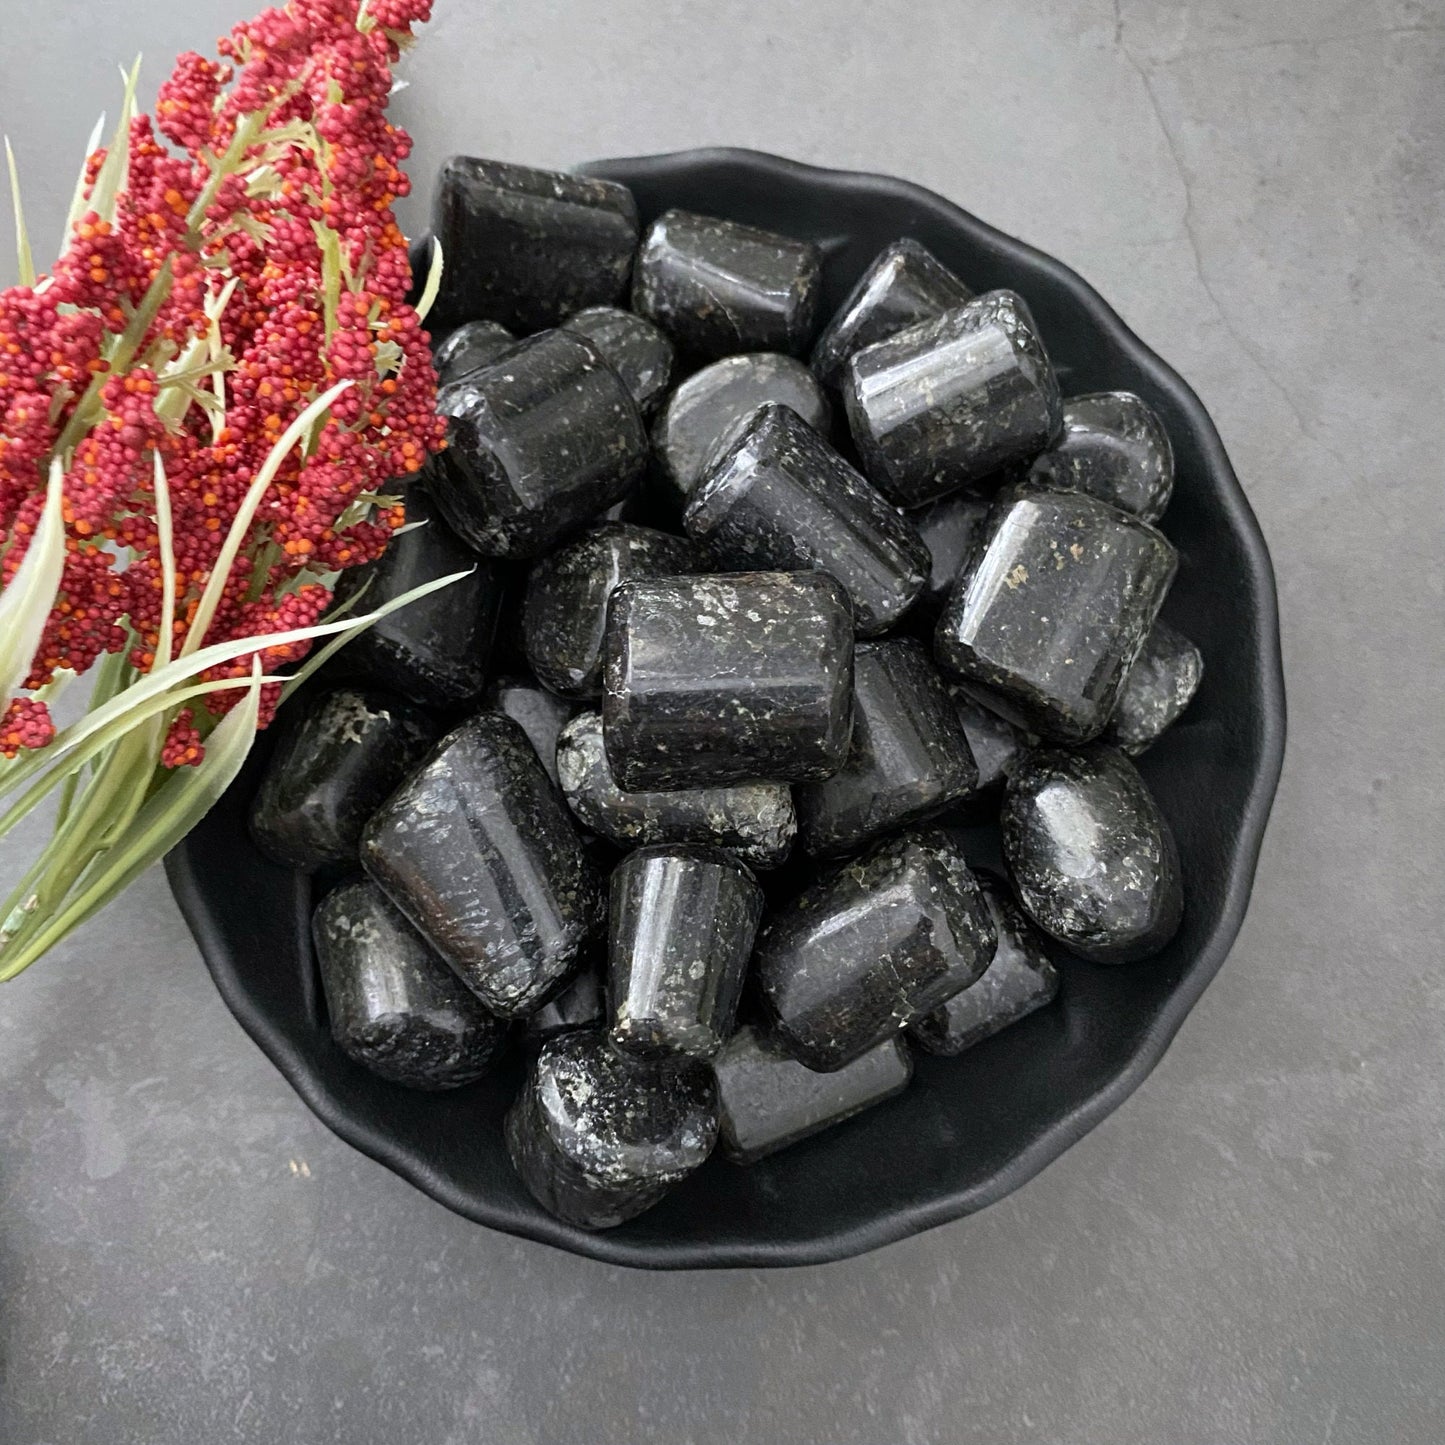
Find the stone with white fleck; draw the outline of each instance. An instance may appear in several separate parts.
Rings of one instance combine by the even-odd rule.
[[[617,371],[644,417],[650,416],[665,396],[672,381],[675,363],[675,351],[667,336],[644,317],[616,307],[605,306],[582,309],[562,323],[563,328],[589,337],[606,361]]]
[[[1161,619],[1156,620],[1139,654],[1127,674],[1102,737],[1132,755],[1143,753],[1182,715],[1196,693],[1203,677],[1203,657],[1196,645]]]

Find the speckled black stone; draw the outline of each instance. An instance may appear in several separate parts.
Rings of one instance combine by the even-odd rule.
[[[823,330],[813,349],[810,366],[822,383],[837,387],[846,362],[853,354],[912,325],[969,302],[975,294],[918,241],[903,237],[884,248],[875,258]]]
[[[644,1057],[681,1054],[700,1059],[711,1058],[732,1033],[763,904],[763,894],[750,873],[732,857],[717,850],[664,845],[636,850],[613,871],[610,890],[608,998],[612,1040],[617,1047]]]
[[[484,556],[534,557],[629,493],[641,478],[648,456],[647,434],[638,410],[621,379],[586,338],[560,328],[529,338],[448,388],[444,409],[450,415],[449,442],[435,487],[438,504],[460,537]]]
[[[432,229],[443,249],[444,272],[434,311],[438,321],[450,324],[476,319],[494,320],[521,334],[554,325],[583,307],[616,303],[625,293],[640,229],[636,205],[629,190],[613,182],[456,155],[441,166],[434,195]]]
[[[1080,956],[1101,963],[1129,963],[1155,954],[1177,932],[1183,905],[1178,853],[1171,829],[1134,765],[1117,748],[1097,743],[1075,752],[1053,749],[1034,750],[1016,762],[1008,781],[1002,818],[1004,854],[1022,906],[1034,923]]]
[[[1061,424],[1061,402],[1057,379],[1024,301],[1016,293],[998,289],[855,353],[844,369],[842,390],[852,435],[870,480],[900,505],[915,506],[981,479],[1050,445]]]
[[[438,374],[439,385],[445,387],[488,364],[515,343],[512,333],[499,323],[487,320],[465,322],[434,347],[433,362]]]
[[[614,779],[606,758],[601,713],[589,710],[571,720],[558,738],[556,762],[560,784],[571,808],[583,826],[625,848],[661,843],[709,845],[723,849],[754,869],[778,867],[789,855],[797,827],[792,795],[786,783],[768,780],[742,782],[725,786],[664,791],[623,791]]]
[[[576,969],[585,946],[599,934],[604,908],[602,884],[563,802],[519,725],[499,713],[481,713],[451,733],[380,809],[365,829],[362,848],[363,865],[490,1010],[507,1017],[527,1014]]]
[[[918,601],[919,612],[934,618],[942,611],[960,574],[965,570],[976,548],[981,545],[986,535],[991,497],[963,490],[906,515],[928,549],[930,560],[928,578]]]
[[[912,1056],[900,1037],[889,1038],[839,1069],[826,1073],[808,1069],[753,1026],[743,1025],[713,1061],[719,1101],[719,1149],[733,1163],[745,1165],[823,1131],[903,1091],[912,1077]]]
[[[413,485],[406,495],[407,530],[392,540],[378,561],[344,572],[337,589],[337,604],[352,598],[365,583],[366,591],[354,605],[353,615],[372,610],[426,582],[457,573],[469,573],[452,584],[396,610],[351,640],[338,656],[339,670],[371,680],[405,697],[438,707],[475,703],[483,687],[504,596],[504,579],[495,564],[480,558],[454,535],[425,491]]]
[[[982,871],[975,874],[999,939],[991,961],[979,979],[909,1026],[910,1036],[931,1053],[954,1056],[1052,1001],[1059,989],[1059,972],[1048,956],[1044,941],[1016,904],[1006,882],[992,874]]]
[[[330,892],[313,914],[312,931],[333,1039],[350,1058],[388,1080],[414,1088],[436,1090],[460,1086],[484,1074],[505,1045],[508,1027],[481,1005],[372,881],[356,880]]]
[[[1102,738],[1134,756],[1143,752],[1184,713],[1203,679],[1203,657],[1195,644],[1160,619],[1155,622],[1139,654],[1127,674]]]
[[[602,685],[602,652],[608,601],[617,584],[629,578],[685,574],[700,570],[699,553],[688,540],[661,531],[625,523],[606,523],[593,527],[533,565],[529,575],[523,609],[523,638],[528,661],[542,683],[558,693],[571,698],[600,697]]]
[[[891,838],[825,875],[776,912],[762,930],[757,949],[757,977],[773,1033],[785,1049],[807,1067],[825,1071],[841,1068],[981,976],[994,952],[996,937],[986,906],[955,839],[940,829],[919,829]]]
[[[821,258],[816,244],[730,221],[671,209],[654,222],[642,240],[633,275],[632,308],[661,327],[687,355],[702,360],[751,351],[772,351],[802,355],[812,338],[818,302]]]
[[[609,1229],[645,1211],[706,1160],[717,1138],[716,1088],[707,1064],[683,1057],[647,1061],[622,1053],[597,1032],[578,1030],[564,1033],[544,1044],[505,1122],[506,1144],[515,1169],[534,1198],[555,1217],[585,1229]]]
[[[835,580],[822,572],[755,572],[625,582],[613,594],[609,617],[602,712],[608,761],[619,784],[628,791],[716,786],[762,778],[797,780],[831,776],[845,761],[851,729],[852,615],[845,595]]]
[[[563,322],[563,328],[586,336],[593,342],[604,359],[617,371],[644,417],[651,415],[666,394],[671,382],[675,365],[675,349],[666,335],[644,317],[620,308],[603,306],[585,308]]]
[[[971,793],[977,785],[977,767],[945,685],[920,643],[906,638],[859,643],[855,649],[852,740],[847,760],[839,771],[826,780],[799,784],[795,790],[800,842],[806,851],[818,857],[851,853],[876,836],[928,819]]]
[[[600,965],[587,965],[560,991],[527,1018],[525,1034],[529,1043],[540,1044],[562,1033],[578,1029],[598,1029],[605,1026],[606,1006],[605,971]]]
[[[1075,397],[1063,402],[1062,431],[1051,448],[1034,461],[1029,476],[1050,489],[1085,492],[1153,523],[1163,516],[1172,493],[1174,472],[1172,447],[1167,432],[1155,412],[1142,399],[1130,392],[1102,392]]]
[[[753,414],[729,448],[715,459],[694,489],[684,514],[684,528],[722,565],[787,570],[824,569],[840,582],[851,601],[858,633],[867,637],[887,630],[904,614],[922,590],[929,568],[928,550],[908,522],[803,419],[785,405],[769,404]]]
[[[276,861],[308,872],[324,866],[357,863],[361,832],[368,818],[438,737],[438,729],[426,713],[414,705],[383,693],[348,688],[335,690],[314,700],[303,715],[283,719],[283,734],[268,763],[249,816],[252,835],[259,848]]]
[[[482,705],[485,709],[501,713],[515,721],[527,736],[552,781],[557,782],[556,755],[558,735],[572,714],[574,704],[556,695],[531,678],[517,675],[502,675],[489,682],[483,694]]]
[[[971,696],[963,685],[954,683],[948,686],[956,717],[966,737],[977,768],[977,779],[972,796],[984,794],[1002,785],[1014,760],[1031,737]]]
[[[1071,743],[1096,737],[1106,725],[1125,675],[1145,641],[1173,578],[1177,562],[1175,549],[1159,532],[1133,516],[1088,496],[1034,491],[1026,487],[1003,494],[994,510],[990,539],[948,601],[935,633],[935,652],[943,668],[986,692],[991,707],[1043,736]]]
[[[828,433],[832,412],[821,388],[807,368],[796,359],[772,353],[754,353],[725,358],[699,370],[677,387],[669,398],[653,430],[652,441],[658,469],[658,487],[664,503],[681,511],[708,462],[731,443],[737,432],[760,406],[772,403],[787,405],[823,436]]]

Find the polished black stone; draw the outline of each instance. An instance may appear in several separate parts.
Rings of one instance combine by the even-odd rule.
[[[613,182],[456,155],[441,166],[434,195],[432,229],[443,250],[444,270],[434,314],[438,321],[450,324],[476,319],[494,320],[521,334],[554,325],[583,307],[616,303],[625,293],[639,232],[637,207],[629,190]]]
[[[482,705],[485,709],[501,713],[515,721],[527,736],[552,781],[557,782],[556,755],[558,735],[572,714],[574,705],[528,677],[504,674],[489,682],[483,694]]]
[[[1178,558],[1172,545],[1151,526],[1092,497],[1024,489],[1004,493],[995,508],[989,540],[949,600],[935,633],[935,651],[943,667],[987,694],[988,705],[1031,730],[1062,741],[1079,742],[1097,736],[1106,725],[1125,675],[1141,648],[1173,578]]]
[[[928,549],[930,560],[928,579],[918,601],[920,611],[934,618],[944,607],[960,574],[965,570],[974,552],[986,536],[991,497],[963,490],[906,515]]]
[[[528,580],[523,609],[523,639],[528,660],[541,682],[561,695],[574,698],[600,697],[602,682],[602,652],[608,601],[617,584],[629,578],[685,574],[700,570],[699,552],[687,539],[649,528],[618,522],[596,525],[533,565]]]
[[[821,383],[837,387],[847,360],[858,351],[919,322],[969,302],[975,294],[920,243],[904,237],[885,247],[875,258],[819,336],[812,353],[811,366]]]
[[[886,631],[906,612],[923,588],[928,569],[928,550],[908,522],[800,416],[784,405],[770,404],[755,412],[729,447],[705,471],[684,512],[684,528],[722,565],[790,570],[824,569],[842,585],[852,604],[858,633],[867,636]]]
[[[977,781],[973,790],[974,797],[1001,786],[1014,760],[1027,744],[1030,736],[971,696],[963,685],[952,682],[948,687],[956,716],[967,740],[977,768]]]
[[[588,339],[560,328],[529,338],[448,388],[443,408],[450,417],[449,443],[436,484],[437,503],[461,538],[486,556],[534,557],[632,491],[644,472],[648,454],[647,434],[638,411],[621,379]]]
[[[852,435],[870,480],[900,505],[915,506],[981,479],[1050,445],[1062,418],[1058,382],[1025,303],[1016,293],[999,289],[857,352],[845,367],[842,389]]]
[[[675,350],[667,336],[644,317],[616,307],[588,307],[568,318],[562,327],[588,337],[608,363],[617,371],[644,417],[651,415],[666,394],[672,379],[675,363]]]
[[[816,244],[730,221],[672,209],[651,224],[638,251],[632,285],[632,308],[657,324],[691,357],[709,359],[750,351],[777,351],[798,356],[812,339],[819,293],[821,256]]]
[[[774,914],[761,933],[757,950],[757,975],[772,1030],[784,1048],[807,1067],[826,1071],[841,1068],[981,976],[993,954],[997,939],[986,906],[955,839],[940,829],[924,828],[889,839],[822,877]]]
[[[613,872],[610,889],[608,999],[612,1041],[621,1049],[646,1057],[679,1054],[710,1059],[731,1035],[763,906],[763,894],[749,871],[730,856],[717,850],[664,845],[638,849],[623,860]]]
[[[313,701],[302,715],[289,719],[283,711],[283,734],[268,763],[249,816],[252,835],[259,847],[275,861],[309,872],[326,865],[356,864],[362,830],[368,818],[436,739],[438,730],[426,713],[414,705],[383,693],[348,688],[335,690]]]
[[[465,322],[434,347],[433,360],[440,386],[445,387],[488,364],[515,343],[512,333],[497,322],[485,320]]]
[[[910,1025],[909,1034],[923,1047],[933,1053],[952,1057],[1049,1003],[1059,991],[1059,972],[1048,956],[1043,939],[1019,909],[1006,882],[992,874],[980,871],[976,876],[997,933],[997,947],[985,972],[974,982]]]
[[[348,642],[337,658],[337,672],[361,677],[426,704],[439,707],[474,703],[483,686],[504,596],[504,579],[495,564],[479,557],[453,534],[424,490],[414,485],[406,494],[407,530],[392,540],[379,560],[343,573],[336,592],[337,605],[353,599],[352,616],[371,611],[426,582],[463,572],[468,576],[392,612]]]
[[[525,1032],[528,1042],[539,1044],[562,1033],[577,1029],[597,1029],[605,1027],[606,1009],[605,970],[600,966],[586,965],[566,986],[527,1018]]]
[[[1186,710],[1203,678],[1203,657],[1195,644],[1160,619],[1155,622],[1139,654],[1127,674],[1102,737],[1132,755],[1143,753]]]
[[[1135,766],[1117,748],[1095,743],[1076,752],[1041,748],[1018,759],[1009,777],[1002,817],[1004,853],[1014,885],[1026,913],[1040,928],[1081,956],[1099,963],[1130,963],[1156,953],[1175,933],[1181,920],[1183,904],[1178,854],[1171,829]]]
[[[603,886],[563,802],[519,725],[498,713],[481,713],[454,731],[384,804],[365,829],[362,850],[363,865],[491,1011],[510,1017],[529,1013],[576,969],[586,945],[599,934],[604,912]]]
[[[977,767],[945,685],[920,642],[905,638],[858,643],[855,649],[852,740],[847,760],[839,771],[825,780],[798,784],[795,790],[800,842],[806,851],[818,857],[851,853],[878,835],[930,818],[971,793],[977,785]]]
[[[753,868],[775,868],[789,856],[797,826],[792,795],[786,782],[753,780],[724,786],[660,791],[623,791],[614,779],[606,757],[600,712],[579,713],[562,731],[557,744],[556,762],[560,784],[571,808],[583,826],[625,848],[664,843],[718,846]]]
[[[903,1091],[912,1077],[912,1058],[902,1038],[888,1038],[838,1070],[823,1072],[808,1069],[753,1026],[743,1025],[713,1061],[719,1101],[719,1149],[731,1162],[745,1165],[823,1131]]]
[[[330,892],[313,914],[312,930],[332,1036],[347,1056],[388,1080],[414,1088],[436,1090],[462,1085],[484,1074],[506,1043],[507,1024],[484,1008],[372,881],[356,880]]]
[[[602,709],[607,756],[615,778],[627,790],[709,787],[761,778],[796,780],[830,776],[844,763],[850,735],[853,623],[846,595],[831,577],[821,572],[754,572],[627,582],[614,591],[609,618]]]
[[[820,434],[827,435],[832,415],[823,391],[805,365],[793,358],[773,353],[754,353],[724,358],[694,373],[673,392],[654,427],[652,438],[664,503],[681,511],[708,462],[731,443],[737,432],[760,406],[772,403],[788,406]]]
[[[513,1165],[535,1199],[558,1219],[585,1229],[611,1228],[645,1211],[706,1160],[717,1138],[716,1088],[708,1064],[684,1057],[648,1061],[622,1053],[596,1032],[576,1029],[553,1038],[543,1046],[505,1122],[506,1143]]]
[[[1159,416],[1142,399],[1130,392],[1101,392],[1071,398],[1063,404],[1061,433],[1052,446],[1034,461],[1029,476],[1050,489],[1085,492],[1151,522],[1157,522],[1166,510],[1173,488],[1174,467],[1171,443]]]

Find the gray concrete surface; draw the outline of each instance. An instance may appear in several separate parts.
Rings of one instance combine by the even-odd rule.
[[[1271,540],[1280,578],[1292,718],[1288,761],[1248,920],[1232,957],[1154,1076],[1124,1108],[1035,1182],[985,1214],[849,1263],[790,1272],[658,1277],[621,1271],[492,1234],[452,1217],[334,1139],[308,1113],[222,1009],[158,874],[0,997],[0,1439],[10,1445],[221,1442],[777,1442],[1130,1442],[1425,1445],[1445,1437],[1445,1035],[1441,964],[1441,384],[1445,379],[1445,10],[1437,0],[1115,0],[902,0],[513,2],[441,0],[398,107],[416,134],[419,182],[453,148],[548,164],[724,141],[913,177],[1076,265],[1195,385],[1214,414]],[[93,114],[117,93],[114,64],[142,48],[152,89],[170,54],[208,41],[250,7],[241,0],[4,0],[0,119],[21,154],[36,235],[52,236]]]

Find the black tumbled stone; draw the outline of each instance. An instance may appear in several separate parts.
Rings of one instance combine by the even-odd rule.
[[[972,795],[977,796],[1002,785],[1009,769],[1030,736],[968,694],[964,685],[953,683],[948,686],[955,714],[967,740],[979,774]]]
[[[523,639],[528,660],[541,682],[561,695],[574,698],[599,697],[602,684],[602,652],[608,601],[617,584],[629,578],[683,574],[699,570],[698,552],[687,539],[629,523],[612,522],[595,526],[533,565],[528,580],[523,608]]]
[[[823,1073],[806,1068],[753,1026],[743,1025],[713,1061],[719,1101],[719,1149],[732,1162],[745,1165],[823,1131],[903,1091],[912,1077],[912,1057],[903,1041],[896,1037],[885,1040],[838,1070]]]
[[[721,564],[737,567],[827,571],[842,585],[852,604],[857,629],[864,637],[888,630],[920,594],[928,572],[928,551],[909,523],[803,419],[785,405],[771,404],[756,411],[729,448],[714,460],[693,492],[684,514],[684,528]]]
[[[583,307],[616,303],[625,293],[639,232],[636,204],[626,187],[613,182],[456,155],[441,166],[434,197],[432,230],[442,246],[444,269],[435,315],[447,324],[486,318],[523,333],[554,325]]]
[[[356,598],[350,616],[373,610],[424,583],[461,572],[468,576],[394,611],[352,639],[337,657],[340,671],[356,673],[402,695],[438,707],[474,703],[483,686],[503,600],[505,582],[495,564],[479,557],[452,533],[426,492],[414,486],[406,496],[407,531],[393,538],[378,561],[345,572],[337,591],[337,603]]]
[[[839,771],[826,780],[799,784],[794,792],[803,849],[816,856],[835,856],[852,852],[874,837],[930,818],[971,793],[977,785],[977,768],[947,689],[921,644],[909,638],[858,643],[855,649],[852,740],[847,760]]]
[[[361,835],[366,820],[435,741],[439,731],[423,710],[398,698],[368,690],[338,689],[315,700],[300,717],[286,720],[283,735],[269,761],[250,814],[251,833],[261,850],[278,862],[309,872],[327,865],[356,864]]]
[[[1160,619],[1156,621],[1127,674],[1102,738],[1134,756],[1144,752],[1185,711],[1203,679],[1203,657],[1195,644]]]
[[[625,848],[664,843],[704,845],[719,847],[753,868],[774,868],[787,859],[797,827],[792,795],[786,782],[753,780],[724,786],[656,791],[625,791],[617,785],[607,761],[600,712],[579,713],[562,731],[557,743],[556,760],[560,785],[576,817],[588,829]]]
[[[578,1029],[596,1029],[605,1026],[606,1004],[604,971],[601,967],[585,965],[580,972],[560,991],[527,1018],[525,1032],[527,1040],[535,1044],[540,1044],[562,1033]]]
[[[1057,379],[1024,301],[1014,292],[999,289],[857,352],[845,367],[842,389],[852,435],[870,480],[900,505],[915,506],[983,478],[1050,445],[1061,423],[1061,403]]]
[[[527,736],[552,781],[557,782],[556,755],[558,736],[573,711],[573,704],[528,677],[504,674],[489,682],[482,696],[482,705],[485,709],[501,713],[516,722]]]
[[[666,335],[644,317],[616,307],[586,307],[563,322],[563,328],[586,336],[593,342],[605,361],[617,371],[644,417],[649,416],[664,397],[671,383],[675,362],[674,347]]]
[[[488,364],[515,343],[512,333],[497,322],[485,320],[467,322],[458,327],[434,348],[433,359],[440,387],[445,387]]]
[[[957,843],[943,830],[923,828],[886,840],[810,885],[765,924],[757,947],[757,969],[763,1002],[774,1033],[785,1049],[807,1067],[826,1071],[841,1068],[981,976],[997,944],[992,920]]]
[[[877,255],[821,333],[812,351],[811,368],[824,385],[837,386],[846,362],[856,352],[917,323],[969,302],[975,294],[919,242],[905,237],[888,245]]]
[[[816,244],[735,222],[672,209],[657,219],[645,234],[637,255],[632,288],[632,308],[657,324],[690,356],[710,359],[742,352],[765,350],[801,354],[812,338],[819,292],[821,256]]]
[[[599,933],[604,911],[603,886],[561,798],[519,725],[498,713],[481,713],[451,733],[387,801],[367,825],[362,844],[362,864],[488,1008],[508,1018],[530,1012],[577,968],[584,949]]]
[[[1088,496],[1037,491],[1024,487],[1000,496],[988,541],[954,591],[937,626],[934,649],[943,668],[987,693],[988,705],[1029,729],[1060,741],[1082,742],[1098,735],[1107,723],[1123,679],[1143,644],[1172,581],[1177,563],[1175,549],[1159,532],[1137,518]]]
[[[1177,932],[1183,906],[1178,854],[1171,829],[1135,766],[1116,748],[1096,743],[1076,752],[1041,748],[1018,759],[1009,777],[1002,817],[1004,855],[1023,908],[1036,925],[1082,957],[1101,963],[1133,962],[1156,953]]]
[[[1173,489],[1173,454],[1169,437],[1156,413],[1137,395],[1127,392],[1104,392],[1078,396],[1063,402],[1062,431],[1051,447],[1034,461],[1029,476],[1050,489],[1083,492],[1155,523],[1165,512]]]
[[[853,622],[847,598],[835,580],[821,572],[753,572],[626,582],[613,593],[609,615],[602,710],[607,757],[615,778],[627,790],[709,787],[761,778],[792,780],[828,777],[844,763],[850,735]]]
[[[621,1049],[646,1057],[677,1054],[710,1059],[732,1033],[763,904],[763,894],[749,872],[732,857],[717,850],[663,845],[633,851],[613,872],[610,889],[608,994],[612,1041]]]
[[[435,487],[438,504],[460,537],[484,556],[534,557],[629,493],[643,475],[648,453],[647,436],[639,412],[621,379],[586,338],[560,328],[531,337],[446,389],[442,408],[450,416],[449,441]]]
[[[646,1060],[626,1055],[594,1031],[578,1030],[561,1034],[544,1044],[505,1122],[506,1144],[515,1169],[534,1198],[556,1218],[585,1229],[609,1229],[645,1211],[706,1160],[717,1135],[716,1089],[709,1066],[691,1058]]]
[[[919,610],[934,618],[944,607],[958,578],[966,569],[974,552],[986,537],[991,498],[965,491],[953,494],[906,515],[928,550],[930,559],[928,578],[919,600]]]
[[[995,926],[998,943],[988,968],[977,980],[910,1025],[909,1033],[921,1046],[933,1053],[952,1057],[1049,1003],[1057,995],[1060,975],[1046,952],[1044,941],[1018,907],[1005,881],[982,871],[976,877]]]
[[[313,914],[312,930],[333,1039],[351,1059],[390,1081],[419,1089],[439,1090],[463,1085],[485,1073],[506,1042],[507,1026],[482,1006],[373,882],[358,879],[330,892]]]

